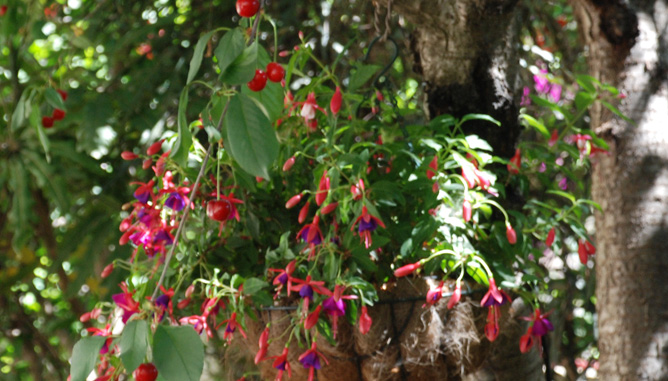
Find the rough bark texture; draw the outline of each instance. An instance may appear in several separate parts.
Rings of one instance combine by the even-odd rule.
[[[599,324],[600,380],[668,380],[668,304],[666,275],[668,271],[668,163],[668,9],[665,1],[606,1],[578,0],[574,4],[590,54],[591,72],[603,81],[616,85],[629,96],[619,106],[623,112],[638,123],[634,126],[600,109],[592,114],[593,127],[610,145],[610,155],[600,157],[593,174],[593,197],[602,207],[604,213],[596,218],[598,248],[596,266]]]
[[[468,122],[465,126],[468,132],[474,133],[484,138],[494,147],[496,154],[506,157],[512,156],[520,129],[517,119],[518,81],[517,35],[518,25],[517,0],[392,0],[392,8],[417,27],[412,36],[412,48],[415,57],[414,70],[423,76],[426,87],[428,113],[431,118],[446,113],[459,117],[469,113],[482,113],[491,115],[502,123],[502,127],[490,128],[489,122]],[[379,0],[379,4],[387,4],[389,0]]]

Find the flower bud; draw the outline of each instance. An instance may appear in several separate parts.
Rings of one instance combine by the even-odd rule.
[[[548,247],[552,246],[553,243],[555,239],[555,229],[553,226],[548,233],[547,237],[545,242]]]
[[[295,162],[295,157],[293,156],[291,157],[285,161],[282,168],[283,172],[286,172],[290,170],[294,164]]]
[[[335,116],[339,111],[341,107],[342,99],[341,90],[340,92],[340,87],[337,86],[334,94],[331,100],[330,105],[330,109]]]
[[[114,269],[114,264],[112,261],[112,263],[106,266],[103,270],[101,274],[101,277],[104,278],[108,277],[112,272]]]
[[[132,160],[138,158],[138,155],[132,152],[128,151],[125,151],[121,153],[121,155],[122,159],[127,160]]]
[[[338,202],[334,202],[327,205],[321,209],[321,213],[322,215],[326,215],[330,213],[336,209],[338,205]]]
[[[506,233],[508,241],[511,245],[516,243],[517,239],[515,230],[513,228],[510,224],[507,224],[506,227]]]
[[[462,206],[463,212],[463,218],[465,222],[469,222],[471,220],[472,216],[472,206],[469,200],[465,199],[463,202],[463,208]]]
[[[297,205],[301,200],[302,198],[302,194],[300,193],[290,198],[285,205],[286,209],[290,209]]]
[[[398,277],[403,277],[411,274],[421,267],[421,263],[420,262],[416,262],[411,264],[405,265],[395,270],[394,273],[395,277],[400,278]]]

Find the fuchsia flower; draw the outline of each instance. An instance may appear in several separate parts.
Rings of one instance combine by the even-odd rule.
[[[552,324],[546,317],[551,313],[541,314],[540,309],[536,308],[532,317],[524,317],[521,319],[533,322],[532,323],[525,334],[520,338],[520,349],[521,353],[526,353],[537,343],[538,348],[542,353],[542,336],[546,335],[549,332],[555,330]]]
[[[304,119],[305,123],[312,129],[315,129],[317,126],[316,114],[316,110],[321,112],[327,114],[326,110],[318,106],[315,98],[315,94],[316,93],[312,92],[308,94],[306,101],[301,102],[302,107],[300,112],[300,116]],[[295,103],[293,107],[299,104],[301,103]]]
[[[133,195],[140,203],[145,204],[149,201],[148,200],[153,198],[153,187],[155,184],[155,180],[151,180],[147,183],[135,182],[131,182],[131,184],[137,184],[141,185],[134,191]]]
[[[489,307],[487,321],[484,329],[486,337],[491,341],[493,341],[498,337],[499,329],[498,319],[500,314],[500,306],[512,300],[504,291],[497,288],[494,278],[489,278],[489,289],[481,301],[481,307]]]
[[[285,207],[287,208],[285,209],[290,209],[297,205],[301,200],[303,196],[301,193],[291,197],[286,203]]]
[[[228,344],[232,341],[233,335],[237,328],[244,338],[247,338],[247,336],[240,324],[236,321],[237,317],[236,312],[233,312],[230,317],[230,318],[225,320],[221,322],[219,326],[223,324],[227,323],[223,336],[223,339],[228,341]]]
[[[109,351],[109,346],[112,342],[114,338],[110,337],[112,333],[110,324],[106,324],[105,328],[101,329],[93,327],[87,328],[88,332],[93,334],[93,336],[99,336],[108,337],[101,349],[100,348],[99,354],[104,355]]]
[[[324,355],[317,350],[316,342],[314,341],[312,344],[311,348],[306,351],[299,356],[298,360],[302,365],[305,369],[309,369],[309,376],[308,381],[313,381],[314,377],[314,373],[317,368],[318,371],[321,367],[320,358],[321,358],[328,364],[328,360],[324,356]]]
[[[321,305],[318,305],[315,310],[310,313],[307,317],[304,323],[304,328],[308,330],[315,326],[317,324],[322,307]]]
[[[354,228],[355,224],[358,224],[358,233],[362,242],[364,242],[366,248],[368,249],[372,243],[371,232],[375,231],[379,225],[386,229],[386,227],[383,222],[378,218],[374,216],[369,214],[366,206],[363,206],[361,215],[357,218],[355,222],[351,228],[351,232]]]
[[[370,331],[372,323],[372,319],[368,313],[367,305],[363,305],[361,308],[361,313],[359,319],[359,329],[360,333],[364,335],[368,333]]]
[[[547,77],[547,73],[548,73],[547,69],[540,69],[539,74],[532,76],[535,84],[535,89],[537,93],[542,94],[548,94],[550,87],[549,81]]]
[[[548,146],[552,147],[553,146],[558,142],[559,134],[557,129],[554,129],[551,134],[551,136],[548,142]]]
[[[194,315],[187,317],[183,317],[178,321],[182,324],[187,324],[192,325],[195,330],[200,334],[204,331],[207,335],[207,337],[212,338],[213,334],[211,327],[208,323],[208,318],[213,312],[214,316],[214,320],[215,320],[215,316],[218,312],[219,308],[219,300],[216,298],[207,298],[202,305],[202,315]]]
[[[118,307],[124,311],[122,319],[122,323],[126,323],[131,316],[135,313],[140,312],[139,303],[133,299],[134,291],[129,293],[127,286],[125,282],[123,282],[119,285],[123,292],[123,293],[116,294],[112,295],[112,298]]]
[[[276,287],[276,293],[273,299],[276,299],[283,287],[287,285],[287,295],[289,296],[292,290],[292,286],[293,282],[292,273],[294,272],[296,265],[296,261],[294,260],[287,265],[285,269],[277,269],[271,268],[267,270],[278,274],[274,279],[272,284]]]
[[[495,196],[498,196],[498,193],[491,188],[491,180],[487,174],[479,170],[474,166],[468,166],[466,165],[461,167],[462,171],[462,175],[466,182],[469,189],[472,189],[479,185],[481,189]]]
[[[167,291],[162,284],[160,287],[161,291],[164,293],[156,298],[154,304],[160,310],[159,320],[163,319],[165,311],[167,311],[172,320],[175,320],[173,316],[173,306],[172,299],[175,293],[172,287]]]
[[[323,301],[322,305],[325,312],[329,316],[332,321],[332,327],[333,337],[336,338],[338,325],[338,318],[345,315],[345,306],[344,299],[357,299],[357,296],[353,295],[343,295],[343,291],[345,290],[345,287],[341,285],[336,285],[333,293],[330,297]]]
[[[512,157],[507,165],[507,168],[510,174],[518,174],[521,167],[521,152],[519,148],[517,148],[513,157]]]
[[[277,356],[273,356],[269,358],[275,360],[272,366],[276,369],[278,369],[278,372],[274,381],[278,381],[282,380],[283,373],[286,371],[288,372],[288,376],[292,377],[290,364],[287,358],[288,353],[288,349],[289,348],[285,347],[281,355]]]
[[[356,201],[361,199],[365,191],[365,185],[363,179],[360,178],[356,185],[355,184],[351,185],[350,190],[354,200]]]
[[[566,139],[568,143],[575,144],[579,151],[581,157],[587,156],[591,156],[597,153],[603,153],[608,154],[609,152],[601,148],[595,146],[592,141],[592,137],[587,134],[577,134],[570,136]]]
[[[313,300],[313,296],[314,292],[323,295],[330,296],[333,294],[328,289],[324,288],[324,281],[314,281],[309,274],[305,280],[293,278],[295,285],[292,286],[294,290],[299,292],[300,297],[304,298],[304,305],[303,310],[305,314],[308,310],[309,302]]]
[[[313,220],[311,224],[305,225],[297,234],[298,239],[300,238],[308,244],[309,254],[308,259],[311,260],[315,257],[315,246],[316,246],[322,243],[323,237],[322,233],[319,227],[319,216],[315,215]]]
[[[444,281],[441,281],[439,285],[435,288],[431,289],[427,292],[426,299],[426,303],[422,306],[423,308],[428,305],[435,305],[442,297],[443,291]]]

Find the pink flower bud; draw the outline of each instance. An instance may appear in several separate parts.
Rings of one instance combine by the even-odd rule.
[[[289,199],[285,206],[287,208],[285,209],[290,209],[297,205],[301,200],[302,199],[302,195],[301,193],[294,196]]]
[[[127,160],[132,160],[138,158],[138,155],[132,152],[128,151],[125,151],[121,153],[121,155],[122,159]]]
[[[142,164],[142,168],[145,170],[151,167],[152,163],[152,160],[150,159],[146,159]]]
[[[114,263],[111,263],[104,268],[101,274],[101,277],[104,278],[108,277],[112,272],[114,269]]]
[[[506,227],[507,228],[506,231],[508,241],[511,245],[516,243],[517,237],[516,238],[516,233],[512,226],[509,224],[507,224]]]
[[[454,291],[449,301],[448,300],[447,309],[451,309],[458,303],[461,298],[461,284],[457,283]]]
[[[285,172],[289,171],[291,169],[295,162],[295,157],[293,156],[288,159],[287,159],[283,165],[282,170]]]
[[[195,289],[195,285],[193,284],[192,284],[186,289],[185,293],[185,297],[188,298],[190,298],[192,295]]]
[[[298,218],[298,221],[300,224],[303,223],[308,215],[309,208],[310,204],[311,203],[307,202],[306,203],[302,208],[300,211]]]
[[[400,278],[398,277],[403,277],[411,274],[421,267],[421,263],[420,262],[416,262],[411,264],[405,265],[395,270],[394,273],[395,277]]]
[[[341,90],[340,92],[340,87],[337,86],[334,94],[331,100],[330,105],[330,109],[335,116],[339,111],[341,107],[342,99]]]
[[[384,97],[382,93],[378,90],[376,90],[376,97],[380,102],[384,101]]]
[[[314,311],[309,314],[305,321],[304,326],[305,329],[310,329],[316,325],[318,321],[320,312],[323,306],[319,305],[318,305]]]
[[[152,144],[147,150],[147,154],[150,156],[158,153],[162,149],[162,145],[164,141],[164,139],[162,139]]]
[[[336,209],[338,205],[338,202],[334,202],[327,205],[321,209],[321,213],[322,215],[326,215],[330,213]]]
[[[463,218],[465,222],[469,222],[471,220],[472,216],[472,206],[469,200],[465,199],[463,202]]]
[[[361,309],[361,312],[359,320],[359,329],[361,334],[367,334],[370,330],[372,323],[372,319],[368,313],[367,306],[363,305]]]
[[[545,242],[548,247],[552,246],[553,243],[555,239],[555,228],[553,227],[549,231]]]

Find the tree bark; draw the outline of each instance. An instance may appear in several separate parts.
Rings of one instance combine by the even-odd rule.
[[[600,380],[668,380],[666,356],[668,349],[668,307],[666,275],[668,271],[668,162],[668,11],[665,1],[609,1],[579,0],[573,2],[589,52],[589,62],[592,74],[603,81],[617,86],[628,96],[620,103],[620,110],[638,124],[633,125],[599,108],[592,112],[592,128],[610,144],[610,154],[600,157],[593,171],[593,197],[602,207],[603,213],[596,216],[598,251],[596,261],[597,293],[597,309],[599,318]]]

